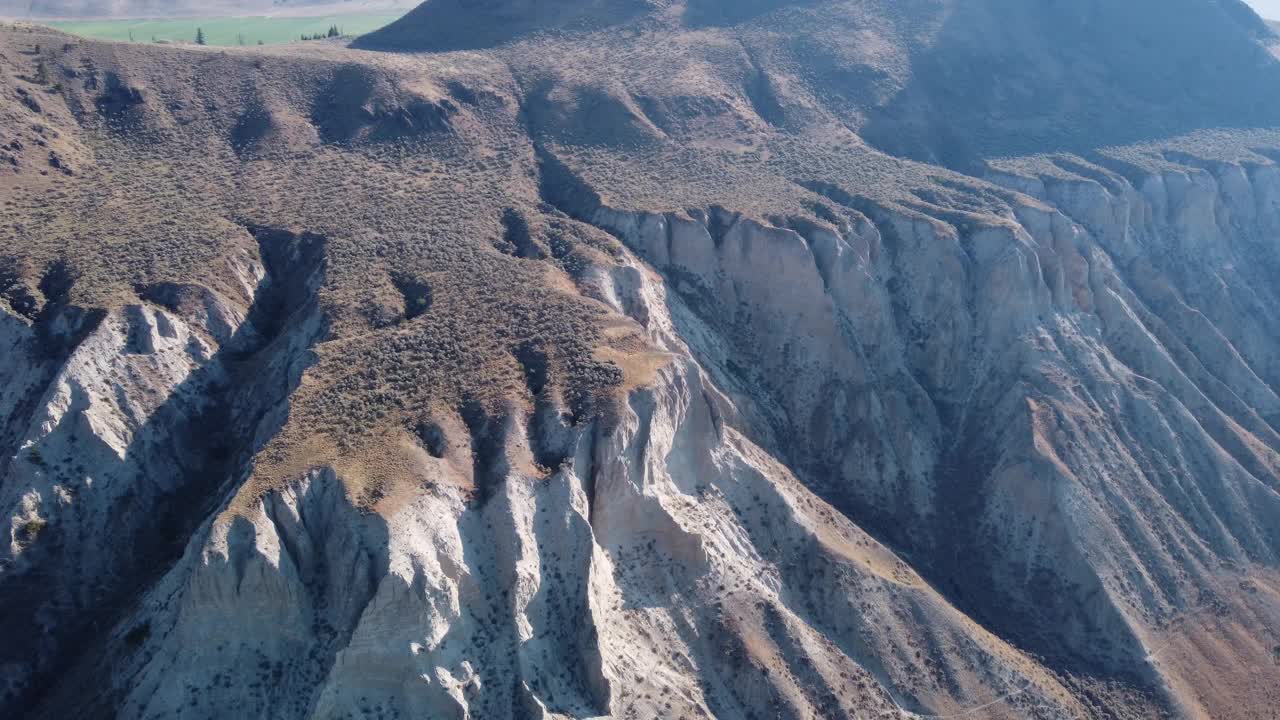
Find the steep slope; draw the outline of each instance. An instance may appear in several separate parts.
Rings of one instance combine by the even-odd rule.
[[[741,44],[751,66],[748,89],[761,117],[771,124],[801,125],[813,111],[829,112],[871,144],[892,154],[974,171],[984,157],[1065,151],[1076,152],[1182,134],[1202,127],[1266,127],[1280,112],[1280,100],[1256,89],[1276,84],[1280,71],[1266,46],[1276,40],[1267,25],[1239,0],[1196,0],[1064,3],[1005,0],[902,2],[863,0],[725,2],[718,0],[613,3],[465,3],[433,1],[359,42],[366,47],[417,50],[451,50],[534,37],[514,52],[572,74],[578,82],[593,83],[616,70],[628,85],[670,79],[636,63],[603,63],[576,68],[541,56],[557,45],[544,37],[575,21],[580,26],[622,22],[649,10],[633,30],[676,53],[664,65],[700,58],[722,73],[718,52],[726,45]],[[595,35],[602,53],[616,52],[619,40]],[[782,105],[797,106],[791,118],[780,111]],[[580,53],[585,40],[577,37],[569,43]],[[463,32],[472,21],[487,29]],[[1213,47],[1211,63],[1204,60],[1205,47]],[[643,49],[624,42],[632,53]]]
[[[1083,152],[1100,146],[1133,143],[1209,127],[1252,127],[1268,124],[1277,111],[1273,99],[1260,96],[1255,89],[1276,83],[1277,66],[1258,40],[1272,41],[1270,29],[1238,0],[1221,1],[1032,3],[998,0],[993,2],[957,3],[925,47],[913,54],[911,83],[873,116],[862,134],[887,152],[955,165],[994,154],[1022,154],[1060,151]],[[983,133],[989,127],[1017,127],[1017,133]],[[1202,63],[1204,47],[1213,47],[1213,63]]]
[[[491,7],[512,20],[501,38],[425,36],[418,48],[467,47],[467,52],[375,53],[332,47],[213,51],[88,43],[24,27],[0,33],[0,88],[23,102],[1,106],[0,144],[13,160],[0,178],[0,224],[14,239],[0,259],[1,503],[10,531],[0,564],[7,643],[0,651],[5,710],[30,717],[996,717],[1265,717],[1280,697],[1280,328],[1271,310],[1280,300],[1280,111],[1227,76],[1275,87],[1268,41],[1228,2],[1179,0],[1144,51],[1086,37],[1100,57],[1139,61],[1065,83],[1051,106],[1004,107],[1032,76],[1019,67],[978,69],[1003,90],[964,101],[929,73],[958,54],[986,64],[975,37],[1019,39],[1002,57],[1047,75],[1078,52],[1048,32],[1066,5],[981,3],[661,3],[626,9],[576,4],[544,26],[519,2]],[[1180,56],[1192,20],[1216,38],[1182,94],[1133,95],[1133,77],[1161,78],[1152,58]],[[1128,127],[1087,107],[1141,107],[1167,115]],[[435,1],[408,17],[461,17],[462,5]],[[1127,9],[1075,4],[1109,22],[1128,21]],[[1037,155],[1023,155],[1021,128],[1039,128]],[[912,157],[943,160],[950,168],[886,154],[887,137]],[[974,119],[999,110],[995,131],[977,133]],[[964,151],[925,131],[949,126]],[[904,132],[871,137],[895,117]]]

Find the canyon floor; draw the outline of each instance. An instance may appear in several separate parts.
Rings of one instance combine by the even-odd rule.
[[[1029,2],[1025,0],[590,0],[432,0],[384,30],[358,39],[240,49],[91,42],[31,24],[0,25],[0,510],[0,715],[27,718],[1275,718],[1280,690],[1280,39],[1237,0]]]

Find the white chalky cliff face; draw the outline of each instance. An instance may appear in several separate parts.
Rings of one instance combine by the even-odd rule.
[[[247,505],[231,503],[248,458],[288,403],[286,396],[236,391],[227,349],[264,354],[269,378],[289,387],[318,331],[305,297],[271,302],[295,321],[271,343],[255,337],[253,307],[275,281],[251,250],[242,260],[243,299],[188,287],[182,303],[134,305],[64,330],[80,337],[63,357],[38,352],[40,328],[11,315],[3,319],[7,459],[2,497],[9,528],[1,582],[11,598],[37,577],[50,584],[25,621],[48,624],[41,644],[5,658],[4,680],[18,687],[76,633],[77,614],[109,601],[122,607],[99,655],[113,659],[94,692],[121,717],[251,718],[426,717],[867,717],[981,712],[981,717],[1092,717],[1109,708],[1151,708],[1180,717],[1231,717],[1222,696],[1187,690],[1219,682],[1243,697],[1266,697],[1280,617],[1280,397],[1280,296],[1280,172],[1273,166],[1226,165],[1129,179],[1030,179],[1008,171],[990,178],[1008,201],[1004,214],[973,225],[907,208],[862,204],[841,218],[772,224],[721,208],[650,215],[587,202],[574,212],[623,239],[627,252],[583,275],[582,289],[648,338],[650,371],[614,417],[572,427],[546,395],[530,410],[443,422],[444,446],[418,453],[417,482],[364,509],[350,501],[348,470],[319,466]],[[201,500],[212,510],[160,574],[128,539],[154,535],[177,498]],[[214,414],[233,429],[226,462],[187,447],[190,421]],[[152,583],[142,596],[118,591],[112,572]]]

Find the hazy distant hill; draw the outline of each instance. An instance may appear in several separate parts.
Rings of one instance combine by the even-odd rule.
[[[282,13],[293,11],[359,12],[391,8],[406,8],[417,4],[409,0],[0,0],[0,17],[27,18],[79,18],[209,16],[233,14]]]

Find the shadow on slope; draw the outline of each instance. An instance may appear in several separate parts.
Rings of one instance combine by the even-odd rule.
[[[871,112],[861,135],[884,152],[973,171],[982,157],[1085,150],[1178,135],[1202,128],[1240,128],[1280,125],[1280,65],[1262,44],[1274,37],[1260,19],[1239,0],[1142,0],[1122,3],[1094,0],[1067,3],[1018,0],[987,0],[954,3],[939,33],[929,45],[913,54],[911,82],[887,104]]]
[[[302,317],[319,313],[316,295],[324,274],[324,240],[318,236],[252,227],[267,274],[248,309],[247,318],[208,361],[193,370],[136,430],[121,457],[103,443],[82,414],[91,402],[86,389],[72,377],[71,406],[61,422],[76,424],[66,431],[78,465],[40,461],[73,498],[103,491],[86,477],[134,483],[116,498],[106,498],[111,548],[96,547],[105,537],[105,528],[81,528],[66,510],[29,539],[20,566],[6,568],[0,579],[0,637],[0,666],[27,667],[25,687],[4,688],[0,708],[34,707],[57,687],[64,671],[96,653],[104,636],[136,599],[140,588],[148,588],[181,556],[193,531],[217,508],[229,484],[241,478],[258,447],[284,423],[278,409],[297,385],[310,355],[291,351],[312,346],[324,333],[324,323]],[[174,312],[188,286],[163,285],[138,288],[138,296]],[[293,332],[306,337],[287,338]]]

